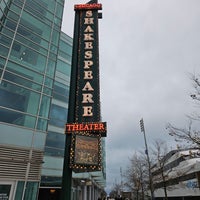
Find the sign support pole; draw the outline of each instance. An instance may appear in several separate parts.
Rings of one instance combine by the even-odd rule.
[[[68,117],[67,122],[70,123],[74,123],[75,121],[75,112],[76,104],[75,106],[76,98],[76,85],[77,79],[76,81],[77,68],[76,70],[77,62],[77,57],[78,45],[77,40],[78,42],[78,38],[77,34],[74,33],[72,59],[71,75],[70,84],[69,101],[68,106],[69,104],[68,113]],[[65,148],[64,161],[63,169],[62,184],[62,189],[61,196],[60,200],[71,200],[71,196],[72,176],[72,170],[70,167],[70,150],[72,138],[72,135],[70,134],[66,134]],[[79,23],[79,19],[76,13],[75,17],[75,21],[74,26],[75,29],[77,27]]]

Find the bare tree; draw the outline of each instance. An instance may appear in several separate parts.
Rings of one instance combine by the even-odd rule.
[[[189,120],[188,127],[186,128],[179,128],[169,123],[166,127],[167,130],[169,135],[174,137],[175,139],[175,141],[180,142],[184,141],[188,143],[189,144],[193,144],[191,145],[200,147],[200,130],[196,130],[193,126],[194,121],[200,121],[200,114],[195,112],[196,113],[191,114],[188,116]],[[191,74],[190,78],[191,78],[193,85],[193,91],[190,95],[190,96],[199,107],[200,109],[200,82],[199,77],[200,79],[200,73],[199,75]]]
[[[191,79],[193,84],[194,92],[190,95],[193,100],[198,104],[200,103],[200,82],[199,77],[200,79],[200,73],[199,75],[191,74]],[[200,120],[200,115],[198,115],[197,118],[198,119]]]
[[[136,152],[130,160],[131,164],[130,165],[125,172],[124,177],[125,175],[125,186],[135,193],[136,200],[142,199],[143,200],[145,198],[145,194],[147,190],[148,180],[148,172],[147,163],[145,157],[140,154],[139,156]]]
[[[166,128],[168,129],[168,133],[169,135],[174,137],[176,142],[180,142],[184,141],[189,144],[193,144],[191,145],[200,147],[200,131],[196,130],[192,128],[192,120],[190,120],[187,128],[178,128],[172,125],[173,124],[168,124]]]
[[[113,186],[113,187],[109,195],[110,195],[110,197],[114,198],[118,197],[119,193],[119,192],[121,189],[121,184],[115,183]]]

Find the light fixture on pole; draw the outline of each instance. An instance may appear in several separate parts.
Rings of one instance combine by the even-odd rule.
[[[140,125],[141,131],[142,132],[144,136],[145,146],[145,153],[147,156],[148,167],[149,175],[149,180],[151,195],[151,199],[154,200],[154,192],[152,179],[151,168],[150,160],[149,156],[147,143],[145,131],[143,117],[140,121]]]

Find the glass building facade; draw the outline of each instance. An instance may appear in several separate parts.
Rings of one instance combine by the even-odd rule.
[[[64,5],[64,0],[0,0],[0,198],[7,199],[21,199],[32,200],[37,199],[39,185],[41,177],[41,168],[44,161],[43,157],[49,119],[57,109],[56,104],[50,109],[53,92],[55,74],[61,28],[62,16]],[[55,119],[51,118],[51,123],[57,123]]]
[[[72,49],[72,39],[65,34],[61,32],[61,27],[64,4],[64,0],[0,0],[0,199],[17,200],[58,199],[60,194],[65,143],[64,129],[68,113],[68,104]],[[102,138],[103,166],[103,171],[99,172],[73,174],[73,181],[72,196],[73,200],[89,200],[96,199],[103,190],[105,186],[105,142]]]

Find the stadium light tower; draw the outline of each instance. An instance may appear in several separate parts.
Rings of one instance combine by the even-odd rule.
[[[149,180],[151,195],[151,199],[154,200],[154,192],[152,178],[151,169],[151,165],[149,156],[147,143],[145,131],[143,117],[140,121],[140,125],[141,131],[142,132],[144,136],[145,146],[145,153],[147,157],[148,166],[149,176]]]

